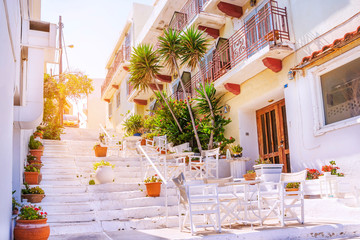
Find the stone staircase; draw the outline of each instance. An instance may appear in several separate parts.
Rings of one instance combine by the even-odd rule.
[[[94,157],[93,146],[96,141],[58,141],[44,140],[45,151],[42,160],[44,165],[41,170],[43,176],[40,187],[44,189],[46,196],[40,204],[48,214],[48,222],[51,227],[51,236],[66,234],[83,233],[91,233],[107,231],[150,229],[178,226],[177,207],[177,197],[175,187],[170,182],[168,188],[168,216],[166,224],[165,192],[163,188],[160,198],[146,197],[145,188],[141,178],[140,157],[126,157],[114,156],[103,158]],[[93,173],[93,163],[103,159],[115,165],[115,182],[108,184],[89,185],[88,183]]]

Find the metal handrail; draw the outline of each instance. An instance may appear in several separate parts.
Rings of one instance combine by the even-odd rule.
[[[160,178],[165,185],[165,199],[166,217],[166,225],[168,228],[168,195],[167,193],[168,183],[164,176],[163,176],[159,170],[155,165],[153,161],[151,160],[149,156],[143,148],[139,142],[137,143],[137,147],[142,153],[153,168]],[[164,165],[165,173],[166,175],[166,157],[164,161],[165,167]],[[142,169],[142,165],[141,163],[141,167]]]

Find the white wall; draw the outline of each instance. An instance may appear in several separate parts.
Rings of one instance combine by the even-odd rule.
[[[1,154],[0,163],[3,171],[0,175],[0,189],[1,193],[0,198],[0,239],[10,239],[10,226],[12,210],[12,204],[11,200],[12,190],[12,162],[13,156],[12,152],[13,146],[13,93],[15,80],[18,78],[18,73],[20,57],[20,33],[21,21],[19,9],[19,1],[8,1],[1,2],[0,7],[0,70],[1,74],[0,79],[0,111],[2,114],[0,120],[0,150]],[[4,3],[8,6],[9,20],[6,19]]]
[[[105,79],[93,79],[93,83],[94,91],[90,94],[89,95],[87,99],[88,108],[87,121],[87,128],[90,129],[99,129],[99,124],[101,123],[104,127],[105,125],[105,121],[107,108],[107,104],[106,102],[101,100],[101,86],[104,80]]]

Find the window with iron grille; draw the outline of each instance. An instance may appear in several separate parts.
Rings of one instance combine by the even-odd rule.
[[[360,62],[360,58],[354,60],[320,76],[322,96],[324,111],[325,125],[331,124],[337,122],[358,116],[360,115],[360,67],[359,69]]]

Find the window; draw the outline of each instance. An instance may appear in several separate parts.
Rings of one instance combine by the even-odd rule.
[[[118,91],[116,95],[116,107],[119,108],[120,104],[120,91]]]
[[[360,114],[360,57],[320,76],[320,81],[322,94],[322,98],[324,110],[324,115],[325,125],[327,125],[354,117],[359,116]]]

